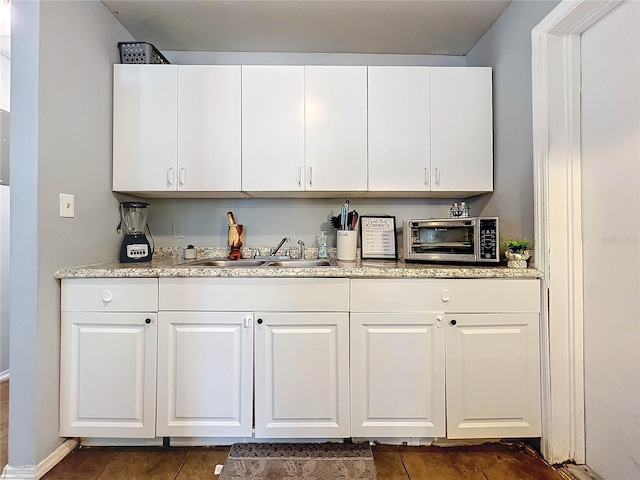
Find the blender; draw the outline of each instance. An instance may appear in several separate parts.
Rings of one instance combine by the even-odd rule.
[[[120,252],[120,263],[144,262],[151,261],[153,250],[145,234],[145,227],[150,232],[147,222],[147,209],[148,203],[140,202],[121,202],[120,207],[121,220],[118,228],[118,232],[122,228],[124,235]]]

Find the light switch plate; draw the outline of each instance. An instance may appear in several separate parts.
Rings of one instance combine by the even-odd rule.
[[[61,193],[60,196],[60,217],[73,218],[74,216],[74,195]]]

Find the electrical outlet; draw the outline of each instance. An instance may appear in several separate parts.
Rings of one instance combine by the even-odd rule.
[[[184,238],[183,229],[183,223],[180,221],[174,221],[173,223],[172,221],[173,238],[179,239],[183,239]]]
[[[60,193],[59,197],[60,199],[60,217],[73,218],[74,216],[74,195],[68,194]]]

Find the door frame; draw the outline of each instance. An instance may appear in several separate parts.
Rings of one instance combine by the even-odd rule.
[[[580,43],[581,34],[619,5],[624,0],[564,0],[532,30],[532,81],[535,247],[536,267],[543,272],[541,328],[542,362],[542,454],[549,463],[554,464],[571,460],[578,464],[585,464],[583,302],[583,267],[582,263],[580,77],[581,72]]]

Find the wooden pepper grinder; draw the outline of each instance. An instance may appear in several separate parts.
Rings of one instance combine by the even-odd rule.
[[[242,246],[243,232],[243,225],[238,224],[236,223],[232,212],[227,212],[227,216],[229,225],[228,232],[228,245],[230,248],[228,258],[232,260],[236,260],[242,258],[242,254],[240,250]]]

